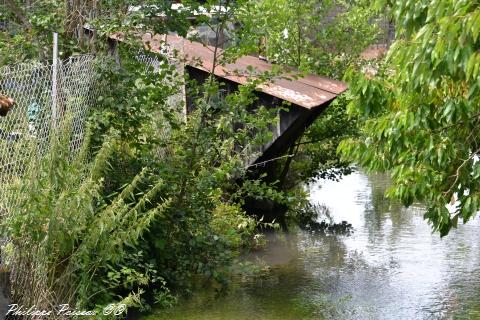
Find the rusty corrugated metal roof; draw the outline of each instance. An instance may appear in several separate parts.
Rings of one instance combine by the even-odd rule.
[[[308,109],[311,109],[322,105],[332,100],[347,89],[346,83],[314,75],[300,76],[298,71],[289,67],[284,76],[276,78],[270,82],[260,85],[258,89],[265,93]],[[152,37],[149,33],[142,36],[143,42],[150,51],[160,53],[164,52],[165,44],[170,48],[177,49],[179,53],[185,56],[186,64],[192,67],[208,72],[212,72],[214,60],[214,47],[204,45],[198,42],[193,42],[177,36],[169,35],[156,35]],[[253,56],[242,56],[233,63],[216,66],[214,72],[216,76],[232,81],[239,84],[245,84],[249,79],[260,73],[272,71],[274,65],[270,63]],[[217,57],[221,56],[223,49],[217,49]],[[118,35],[112,37],[118,40],[123,38]],[[246,68],[253,68],[253,73]]]

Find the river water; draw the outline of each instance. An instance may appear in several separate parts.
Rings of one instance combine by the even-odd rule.
[[[336,222],[346,220],[353,225],[354,231],[352,235],[322,235],[299,231],[286,235],[268,234],[269,243],[264,250],[250,254],[244,258],[261,266],[268,266],[270,270],[247,281],[236,283],[228,294],[216,298],[212,295],[199,293],[170,310],[158,310],[146,319],[152,320],[169,319],[197,319],[204,320],[230,319],[234,320],[253,319],[279,320],[302,319],[480,319],[480,222],[476,219],[452,231],[446,238],[440,239],[423,219],[424,208],[418,203],[406,209],[383,198],[383,193],[388,184],[388,179],[383,175],[368,176],[358,171],[338,181],[320,181],[310,187],[310,196],[313,203],[325,205]]]

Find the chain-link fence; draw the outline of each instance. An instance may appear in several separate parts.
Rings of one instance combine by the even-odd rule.
[[[96,85],[95,58],[89,54],[71,58],[56,65],[46,65],[30,63],[13,65],[0,68],[0,93],[14,99],[16,104],[6,117],[0,117],[0,212],[4,211],[10,205],[14,205],[15,195],[6,194],[7,185],[20,177],[28,168],[29,159],[45,153],[48,149],[52,129],[67,113],[71,118],[72,137],[71,143],[72,152],[78,149],[82,143],[88,108],[93,105]],[[28,147],[33,142],[37,148]]]
[[[178,51],[182,51],[184,39],[179,38],[178,40],[168,45],[164,45],[160,53],[151,53],[141,50],[136,55],[136,60],[143,64],[146,72],[158,73],[170,66],[175,68],[173,80],[168,80],[168,76],[163,80],[165,85],[178,88],[176,93],[168,97],[166,105],[178,111],[177,116],[186,118],[186,96],[184,78],[185,65],[178,57]],[[167,141],[171,133],[171,129],[168,123],[168,120],[164,118],[160,109],[152,115],[153,124],[156,128],[155,132],[163,141]],[[156,156],[161,159],[166,156],[171,150],[168,146],[159,147],[156,151]]]
[[[145,70],[157,73],[161,68],[165,68],[165,64],[172,66],[174,66],[177,79],[184,79],[185,66],[184,63],[180,57],[184,54],[183,50],[185,39],[176,36],[173,40],[165,38],[165,43],[160,46],[160,53],[148,53],[145,51],[139,51],[135,58],[145,66]],[[185,98],[186,98],[185,85],[181,85],[180,91],[168,98],[168,105],[184,104],[184,113],[186,113]],[[167,85],[178,85],[178,83],[172,83],[167,81]]]

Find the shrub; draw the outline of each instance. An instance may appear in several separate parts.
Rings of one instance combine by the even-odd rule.
[[[51,310],[52,306],[67,304],[71,306],[90,307],[93,301],[100,305],[116,301],[138,302],[138,294],[141,288],[161,279],[151,265],[143,263],[133,264],[131,260],[141,260],[141,252],[131,255],[132,249],[156,217],[163,214],[171,200],[159,200],[157,194],[163,183],[162,179],[148,177],[148,170],[143,170],[108,203],[103,200],[101,194],[104,178],[108,168],[108,161],[118,146],[118,134],[109,135],[94,158],[90,160],[88,156],[89,144],[86,140],[82,149],[74,156],[69,146],[70,132],[67,125],[52,135],[50,151],[42,157],[32,157],[35,163],[23,178],[10,185],[7,194],[17,194],[16,205],[10,207],[0,223],[3,235],[10,240],[6,247],[8,265],[11,270],[13,300],[20,305],[35,306],[40,309]],[[139,184],[148,178],[151,183],[142,195],[134,195]],[[37,148],[32,140],[30,148]],[[152,203],[154,197],[157,201]]]

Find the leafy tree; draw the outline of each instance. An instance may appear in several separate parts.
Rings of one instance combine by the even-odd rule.
[[[371,1],[364,0],[348,1],[318,1],[312,0],[302,1],[296,0],[292,1],[280,0],[282,1],[263,0],[247,2],[238,13],[238,18],[242,28],[238,35],[237,44],[241,47],[247,46],[249,51],[260,52],[271,62],[295,67],[307,72],[338,78],[342,78],[345,70],[348,65],[357,60],[361,52],[369,45],[374,42],[378,35],[378,26],[374,22],[377,15],[371,6]]]
[[[423,201],[428,207],[425,217],[442,236],[446,235],[452,227],[456,227],[460,218],[464,223],[474,217],[480,206],[480,165],[478,161],[479,145],[478,141],[480,70],[480,4],[476,1],[455,0],[451,1],[424,0],[420,1],[396,1],[391,3],[397,30],[397,39],[390,51],[386,63],[366,72],[358,68],[350,70],[349,77],[351,90],[355,97],[350,106],[350,114],[363,120],[362,137],[343,142],[340,149],[344,157],[355,161],[370,171],[386,171],[391,173],[393,184],[387,195],[401,199],[407,207],[415,201]],[[455,205],[450,210],[445,206],[456,199]],[[379,8],[386,4],[379,2]]]
[[[371,6],[371,2],[363,0],[353,1],[277,1],[263,0],[248,2],[238,13],[241,29],[236,35],[237,50],[243,49],[245,53],[257,52],[265,56],[270,62],[295,67],[305,72],[341,79],[349,65],[356,63],[361,64],[360,53],[379,36],[379,28],[375,22],[378,16]],[[310,127],[301,138],[289,151],[295,157],[278,161],[278,179],[283,190],[292,189],[302,183],[311,181],[319,176],[334,179],[351,171],[348,161],[342,161],[335,151],[341,140],[356,134],[356,122],[348,118],[346,112],[347,97],[340,97],[329,107],[320,116]]]

